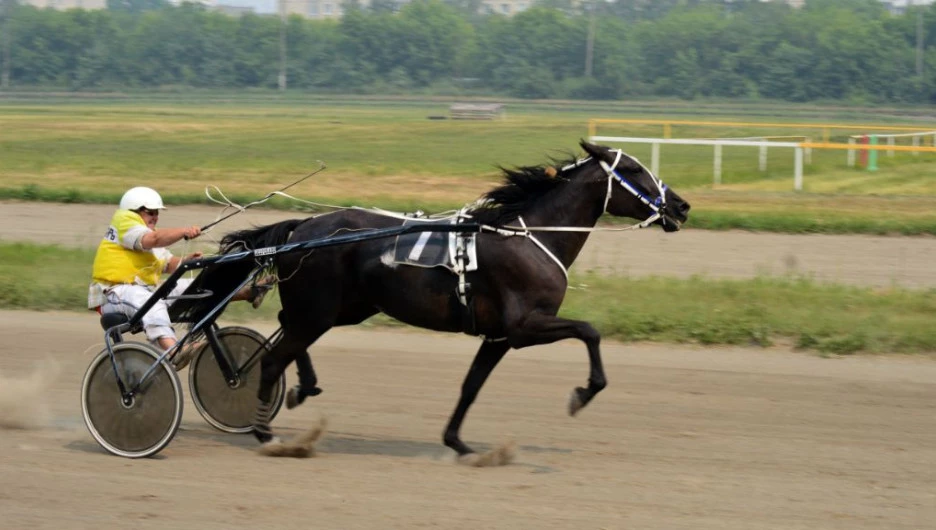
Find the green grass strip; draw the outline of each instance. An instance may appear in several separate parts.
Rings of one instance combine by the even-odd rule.
[[[914,353],[936,351],[936,329],[931,325],[936,315],[936,292],[901,289],[876,289],[815,282],[807,278],[787,277],[764,277],[751,280],[717,280],[698,276],[687,280],[663,278],[630,279],[589,275],[578,277],[563,307],[564,316],[591,321],[605,336],[620,340],[710,344],[770,346],[777,340],[824,352],[844,354],[862,351]]]
[[[806,213],[786,212],[737,213],[720,211],[712,212],[694,210],[686,227],[710,230],[729,230],[736,229],[763,232],[800,234],[805,233],[827,234],[914,235],[936,235],[936,219],[928,218],[911,218],[897,211],[848,215],[832,211],[817,214],[813,212]]]
[[[798,277],[767,277],[750,280],[717,280],[699,277],[689,279],[608,277],[595,275],[574,276],[561,315],[591,322],[606,338],[619,340],[718,345],[768,346],[780,342],[827,354],[876,353],[892,352],[907,353],[936,352],[936,290],[876,289],[821,283]],[[94,251],[43,245],[0,242],[0,309],[84,311]],[[225,314],[225,320],[274,319],[280,305],[274,295],[256,312],[244,304],[232,304]],[[370,325],[398,325],[392,319],[382,316],[369,320]]]

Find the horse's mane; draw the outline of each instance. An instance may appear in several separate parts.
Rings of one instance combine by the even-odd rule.
[[[555,161],[550,165],[526,166],[511,169],[500,167],[504,177],[504,183],[483,195],[476,205],[470,211],[474,221],[484,224],[495,225],[503,225],[513,221],[524,211],[548,193],[568,182],[570,174],[578,168],[577,159],[571,158],[564,161]]]
[[[219,252],[223,254],[284,244],[293,230],[305,220],[302,219],[293,219],[264,226],[227,233],[221,240],[219,246]]]

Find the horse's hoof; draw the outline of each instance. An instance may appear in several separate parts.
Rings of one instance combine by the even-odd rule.
[[[272,432],[268,425],[255,424],[253,427],[253,434],[259,443],[264,444],[269,443],[276,439],[272,434]]]
[[[474,452],[463,454],[458,456],[457,462],[462,465],[466,465],[472,467],[491,467],[502,466],[512,463],[516,456],[516,444],[513,442],[508,442],[497,447],[483,454],[474,453]]]
[[[284,442],[280,437],[274,436],[268,441],[263,443],[257,448],[257,452],[262,455],[269,456],[278,456],[283,452]]]
[[[286,405],[287,409],[292,409],[300,405],[305,401],[306,397],[313,397],[322,393],[322,391],[318,386],[308,390],[303,389],[300,385],[295,385],[288,390],[286,396]]]
[[[580,393],[582,389],[581,388],[577,388],[572,391],[570,396],[568,405],[569,411],[569,416],[575,416],[577,412],[584,408],[586,403],[581,396]]]
[[[287,391],[286,398],[285,402],[287,409],[293,409],[299,405],[304,401],[305,397],[300,391],[299,386],[293,386]]]
[[[325,431],[327,422],[324,418],[320,418],[319,423],[307,431],[288,441],[284,441],[275,436],[270,442],[262,444],[257,450],[260,455],[276,457],[307,458],[316,455],[315,445]]]

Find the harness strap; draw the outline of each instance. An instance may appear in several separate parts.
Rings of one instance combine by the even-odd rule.
[[[469,296],[470,284],[466,280],[466,266],[467,250],[465,244],[465,239],[462,234],[454,233],[455,241],[455,253],[453,266],[453,270],[458,278],[456,293],[461,304],[471,310],[469,306]],[[456,213],[454,223],[457,224],[463,219],[469,218],[464,208]]]
[[[623,154],[623,150],[618,150],[613,164],[609,167],[605,162],[601,161],[602,168],[604,169],[608,175],[607,184],[607,191],[603,207],[603,212],[607,212],[607,207],[612,195],[612,175],[616,168]]]
[[[460,302],[467,307],[470,287],[470,283],[466,281],[466,272],[464,248],[464,243],[460,237],[456,236],[456,252],[454,270],[458,277],[457,294]]]
[[[568,272],[566,268],[558,258],[541,242],[531,233],[527,229],[526,225],[521,215],[518,220],[525,231],[523,235],[531,240],[535,244],[551,259],[555,262],[563,273],[563,274],[568,284]]]
[[[457,275],[458,281],[456,288],[456,295],[458,300],[465,310],[463,319],[463,327],[466,333],[473,335],[477,335],[477,327],[474,308],[471,295],[471,284],[467,281],[466,277],[468,253],[466,246],[466,235],[459,233],[454,234],[455,240],[455,254],[453,258],[453,272]],[[462,209],[456,213],[454,223],[457,224],[466,219],[471,217],[466,213],[466,209]]]

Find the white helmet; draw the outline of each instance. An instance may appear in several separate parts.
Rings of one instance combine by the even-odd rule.
[[[144,207],[150,210],[165,209],[160,195],[153,189],[146,187],[135,187],[125,192],[121,199],[119,206],[120,209],[137,210]]]

